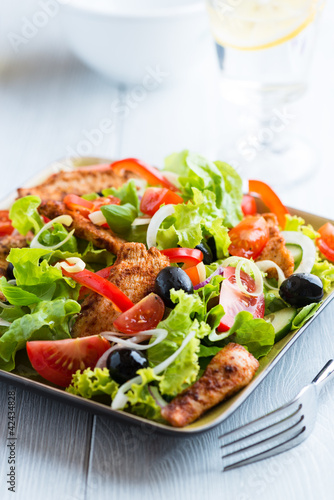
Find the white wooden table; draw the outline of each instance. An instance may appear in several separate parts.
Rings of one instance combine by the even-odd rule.
[[[9,386],[0,383],[0,472],[0,499],[39,500],[160,499],[181,498],[188,500],[207,498],[232,498],[236,500],[301,500],[325,500],[333,498],[334,484],[333,468],[334,464],[334,385],[329,385],[321,395],[316,429],[306,443],[287,453],[242,469],[222,474],[217,436],[224,431],[272,409],[294,396],[303,385],[309,382],[326,361],[334,355],[334,305],[325,310],[249,399],[227,422],[209,432],[190,438],[167,437],[105,418],[97,417],[17,388],[16,399],[17,440],[16,447],[16,493],[8,491],[7,406]],[[168,153],[188,147],[210,156],[229,133],[230,108],[217,99],[215,60],[208,57],[207,66],[196,80],[154,92],[133,107],[126,119],[113,116],[109,108],[115,99],[126,100],[132,90],[113,86],[85,67],[70,55],[62,41],[56,16],[15,54],[8,41],[8,32],[20,32],[24,16],[30,19],[40,7],[38,1],[2,0],[0,8],[0,196],[4,195],[52,161],[65,155],[85,138],[85,132],[97,128],[103,118],[111,118],[115,124],[113,131],[104,135],[102,143],[91,147],[90,154],[113,157],[137,156],[147,161],[159,164]],[[333,108],[334,102],[333,5],[328,5],[317,48],[309,92],[298,106],[295,127],[317,146],[322,156],[313,179],[291,191],[281,193],[286,204],[334,218],[333,191],[334,182],[333,159]]]

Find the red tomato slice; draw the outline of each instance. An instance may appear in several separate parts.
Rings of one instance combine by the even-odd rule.
[[[242,199],[241,207],[242,211],[245,216],[250,215],[254,215],[257,213],[257,209],[256,202],[253,196],[249,195],[244,195]]]
[[[117,173],[119,173],[123,170],[127,170],[137,174],[141,177],[145,179],[149,184],[154,185],[160,185],[169,189],[173,191],[178,191],[177,187],[170,182],[158,169],[143,162],[137,159],[133,158],[122,159],[111,164],[111,168]]]
[[[229,248],[229,253],[234,256],[244,257],[249,259],[251,258],[256,259],[261,253],[269,239],[269,231],[268,224],[262,216],[246,216],[242,221],[229,231],[229,236],[231,240],[231,244]]]
[[[184,248],[169,248],[171,249],[161,250],[162,254],[168,257],[171,263],[184,263],[183,270],[187,269],[187,268],[195,266],[203,261],[203,254],[200,250],[196,249]]]
[[[217,330],[220,332],[228,331],[233,325],[236,315],[241,311],[247,311],[251,313],[254,318],[263,318],[264,316],[265,306],[264,295],[262,294],[257,297],[250,296],[240,291],[236,283],[235,274],[235,268],[231,267],[226,267],[224,270],[224,278],[227,278],[222,282],[219,303],[224,307],[225,314],[222,318]],[[246,273],[241,270],[240,277],[243,285],[249,292],[253,292],[255,288],[255,281]]]
[[[182,268],[190,278],[194,287],[201,283],[206,279],[206,271],[203,262],[201,262],[195,266],[187,268]]]
[[[73,194],[68,194],[70,195],[66,195],[63,201],[65,205],[68,209],[80,212],[83,216],[88,217],[88,216],[94,208],[94,204],[90,201],[86,200],[83,198]]]
[[[282,229],[284,229],[286,224],[286,214],[290,214],[287,209],[283,204],[275,192],[265,183],[261,181],[253,180],[249,180],[249,192],[258,194],[264,203],[269,209],[272,212],[276,215],[279,223]]]
[[[165,306],[163,301],[158,295],[151,293],[131,308],[119,316],[112,324],[121,332],[127,334],[131,334],[138,333],[142,331],[156,328],[162,319],[165,311]]]
[[[110,344],[107,340],[100,336],[93,336],[79,338],[50,341],[33,341],[27,342],[26,346],[29,359],[33,367],[42,377],[56,385],[63,387],[67,387],[71,382],[73,374],[78,370],[83,370],[89,367],[94,368],[98,360],[106,350],[110,349]]]
[[[1,210],[3,211],[0,211],[0,236],[11,235],[14,230],[14,228],[9,218],[9,211],[5,210]]]
[[[86,269],[80,272],[75,273],[71,273],[62,269],[63,274],[68,277],[73,279],[73,280],[110,300],[119,311],[124,312],[134,306],[133,302],[115,285],[106,279]]]
[[[184,202],[183,198],[176,193],[166,188],[161,188],[149,187],[145,192],[142,198],[140,205],[140,210],[145,214],[152,216],[156,213],[162,204],[172,204],[176,205]]]
[[[318,231],[320,234],[320,238],[318,238],[316,242],[318,247],[320,251],[325,257],[327,259],[334,262],[334,225],[328,222],[322,226]]]

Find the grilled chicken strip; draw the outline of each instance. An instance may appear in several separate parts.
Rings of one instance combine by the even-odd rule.
[[[119,188],[131,178],[135,178],[138,176],[125,170],[123,175],[116,174],[112,169],[98,171],[98,170],[79,170],[63,171],[52,175],[41,184],[37,186],[29,188],[18,188],[18,195],[19,198],[29,195],[34,195],[38,196],[42,199],[61,201],[68,194],[72,194],[81,195],[93,192],[99,192],[110,187]]]
[[[245,348],[238,344],[234,343],[229,343],[212,359],[201,378],[175,398],[166,406],[161,411],[162,417],[175,427],[183,427],[195,421],[205,412],[223,400],[228,398],[249,384],[259,366],[258,361]]]
[[[109,280],[113,283],[124,293],[129,297],[132,302],[137,303],[147,295],[153,291],[155,280],[159,272],[165,267],[169,265],[169,260],[155,248],[146,249],[144,245],[140,243],[126,243],[121,247],[114,265],[111,270]],[[120,313],[116,311],[111,302],[107,299],[95,293],[91,293],[83,302],[81,312],[72,330],[72,336],[77,337],[83,337],[101,333],[103,331],[107,331],[114,330],[113,322]]]
[[[51,201],[43,201],[38,209],[41,214],[51,219],[61,215],[69,215],[74,219],[69,229],[74,229],[77,237],[93,242],[96,247],[105,249],[112,253],[117,254],[125,240],[122,239],[117,236],[111,231],[95,225],[88,219],[80,214],[79,212],[70,210],[65,206],[63,202],[49,200]]]
[[[289,277],[294,271],[294,260],[290,252],[286,247],[284,238],[280,232],[276,215],[271,213],[262,214],[269,227],[269,240],[261,254],[256,260],[271,260],[274,262],[283,270],[285,277]],[[268,277],[277,277],[277,272],[274,268],[268,270]]]
[[[32,234],[30,239],[29,233],[26,237],[19,234],[11,235],[5,236],[0,238],[0,277],[5,276],[5,278],[9,264],[6,260],[12,248],[23,248],[27,246],[27,240],[32,239]],[[0,292],[0,300],[5,300],[5,298]]]

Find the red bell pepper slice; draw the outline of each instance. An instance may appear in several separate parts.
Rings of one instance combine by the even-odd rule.
[[[153,187],[149,187],[145,192],[142,198],[140,205],[140,211],[147,215],[152,216],[157,212],[162,204],[175,204],[173,205],[184,203],[183,198],[176,193],[166,188]]]
[[[101,295],[112,302],[115,307],[120,311],[123,312],[133,307],[134,303],[115,285],[106,279],[86,269],[82,271],[75,273],[71,273],[63,269],[62,270],[63,274],[67,277],[71,278],[78,283]]]
[[[117,173],[119,173],[123,170],[127,170],[137,174],[141,177],[145,179],[149,184],[154,185],[161,185],[173,191],[178,191],[178,188],[169,181],[158,169],[139,160],[134,158],[128,158],[121,160],[117,161],[111,164],[111,168]]]
[[[9,211],[5,210],[1,210],[3,211],[0,211],[0,236],[10,235],[13,233],[14,229],[11,222],[9,218]]]
[[[272,212],[276,215],[279,223],[282,229],[284,229],[286,224],[286,215],[290,213],[283,204],[275,192],[265,183],[261,181],[253,180],[249,180],[249,192],[254,193],[259,195],[263,202],[268,208]]]
[[[184,248],[172,248],[170,249],[162,250],[161,253],[167,257],[168,257],[171,263],[184,263],[183,269],[186,269],[195,266],[203,261],[203,254],[200,250],[196,249]]]
[[[68,209],[73,210],[80,212],[83,216],[88,217],[89,213],[94,209],[94,204],[90,201],[86,200],[83,198],[74,194],[68,194],[70,195],[66,195],[63,201],[65,205]]]

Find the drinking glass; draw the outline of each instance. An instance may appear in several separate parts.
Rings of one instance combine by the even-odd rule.
[[[241,107],[236,115],[240,117],[243,128],[247,130],[234,141],[231,162],[247,177],[257,177],[267,181],[276,186],[285,184],[291,186],[298,181],[308,178],[315,167],[315,151],[306,141],[292,135],[288,130],[295,117],[288,105],[303,95],[307,88],[307,79],[313,52],[319,15],[324,5],[324,0],[206,0],[212,34],[215,39],[220,69],[220,84],[223,97]]]

